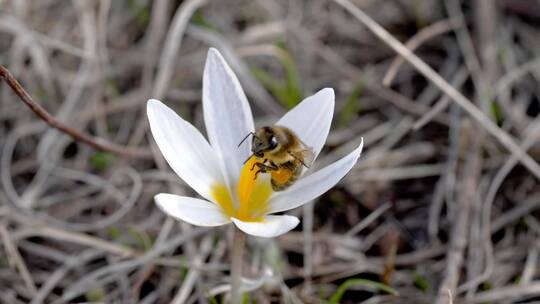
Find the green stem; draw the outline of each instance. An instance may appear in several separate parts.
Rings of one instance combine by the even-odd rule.
[[[244,233],[235,227],[232,247],[231,266],[231,303],[236,304],[242,304],[242,294],[240,290],[241,285],[242,269],[243,254],[245,245],[245,241],[246,237]]]

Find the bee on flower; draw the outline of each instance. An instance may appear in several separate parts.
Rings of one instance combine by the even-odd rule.
[[[259,128],[255,133],[247,134],[253,136],[251,148],[252,154],[246,162],[250,161],[252,157],[256,158],[250,170],[256,170],[255,179],[261,173],[270,173],[272,188],[275,191],[283,191],[294,183],[300,175],[304,167],[309,168],[309,164],[313,161],[314,154],[312,149],[303,143],[293,131],[286,127],[278,126],[266,126]]]
[[[160,101],[152,99],[147,102],[147,112],[152,134],[165,159],[178,176],[202,197],[197,198],[161,193],[155,196],[156,204],[168,215],[191,224],[201,226],[219,226],[233,222],[241,231],[259,237],[276,237],[289,231],[298,225],[299,219],[293,216],[273,214],[296,208],[318,197],[330,189],[349,172],[357,161],[362,150],[362,140],[357,148],[341,159],[315,172],[310,171],[328,136],[334,109],[334,93],[332,89],[326,88],[307,98],[287,113],[273,125],[255,129],[250,106],[237,78],[220,53],[212,47],[208,52],[203,79],[203,112],[208,140],[192,125],[183,119]],[[251,135],[251,144],[243,143]]]

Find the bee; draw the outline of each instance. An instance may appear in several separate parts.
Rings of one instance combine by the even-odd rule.
[[[311,147],[306,146],[297,135],[289,128],[282,126],[275,125],[273,126],[264,126],[249,134],[243,139],[240,145],[252,134],[251,150],[252,154],[246,162],[252,157],[256,157],[258,161],[255,162],[251,170],[256,170],[255,179],[261,173],[271,173],[271,183],[273,191],[282,191],[291,186],[298,178],[302,172],[303,167],[309,168],[314,158],[314,153]]]

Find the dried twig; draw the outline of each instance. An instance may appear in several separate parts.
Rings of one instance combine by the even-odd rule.
[[[357,7],[347,0],[334,0],[349,12],[373,32],[373,33],[404,58],[422,74],[440,88],[444,93],[448,95],[489,133],[497,139],[511,153],[517,156],[522,164],[534,174],[536,178],[540,180],[540,167],[537,162],[533,159],[518,146],[510,135],[502,130],[491,120],[468,100],[465,96],[454,88],[428,65],[400,42],[370,17]]]
[[[462,135],[460,142],[464,145],[462,155],[466,159],[462,165],[460,182],[457,186],[462,190],[458,192],[458,199],[459,207],[455,225],[452,227],[450,245],[446,258],[446,262],[445,275],[439,287],[438,296],[436,302],[440,304],[447,303],[448,290],[453,291],[456,289],[460,275],[460,269],[462,266],[468,242],[471,218],[476,200],[478,181],[481,168],[482,158],[480,154],[481,140],[477,139],[469,120],[465,120]]]
[[[3,224],[0,224],[0,235],[2,239],[6,253],[10,261],[18,270],[29,292],[34,296],[37,292],[36,286],[33,278],[28,268],[20,254],[6,228]]]
[[[456,28],[462,24],[455,19],[446,19],[448,20],[443,20],[426,27],[419,32],[414,36],[406,42],[405,46],[409,48],[412,52],[413,51],[423,44],[426,41],[430,39],[439,35],[447,33],[451,30]],[[398,56],[393,60],[384,77],[382,82],[384,86],[390,86],[393,80],[397,74],[401,65],[405,62],[404,57]]]
[[[121,156],[131,158],[142,158],[149,159],[153,157],[149,151],[141,150],[135,150],[131,148],[123,147],[107,141],[101,138],[97,138],[85,133],[83,133],[72,128],[57,120],[40,105],[34,101],[32,97],[27,93],[21,85],[4,66],[0,65],[0,77],[3,78],[13,91],[25,105],[29,107],[37,116],[50,126],[70,136],[75,140],[86,144],[98,150],[112,153]]]
[[[437,115],[443,111],[450,103],[450,99],[448,95],[444,95],[437,101],[429,111],[416,121],[412,127],[416,131],[421,128],[433,119]],[[468,74],[465,69],[459,69],[451,83],[457,88],[460,88],[468,77]]]
[[[530,283],[525,285],[518,285],[499,287],[495,289],[482,292],[475,295],[471,301],[471,303],[493,303],[500,302],[504,300],[510,301],[515,301],[529,297],[534,296],[540,295],[540,281],[534,281]]]

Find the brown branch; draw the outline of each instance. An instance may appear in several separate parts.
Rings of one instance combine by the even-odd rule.
[[[139,149],[133,149],[121,146],[76,130],[59,121],[49,113],[40,105],[34,101],[32,97],[27,93],[21,85],[4,66],[0,65],[0,77],[5,80],[8,85],[24,104],[30,108],[36,115],[50,126],[72,137],[76,141],[84,143],[98,150],[112,153],[123,157],[152,159],[152,152]]]

